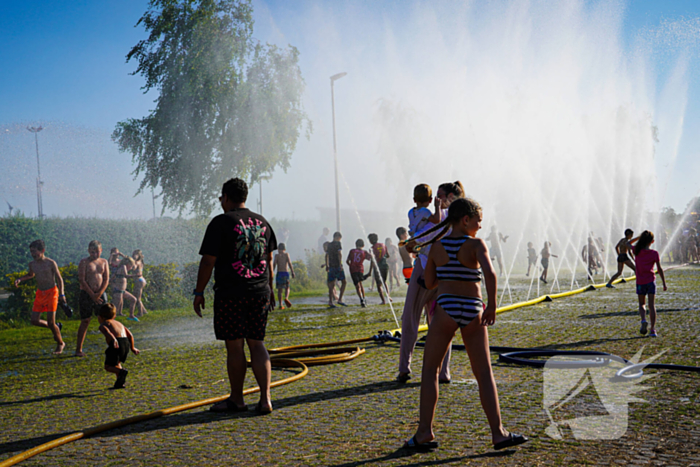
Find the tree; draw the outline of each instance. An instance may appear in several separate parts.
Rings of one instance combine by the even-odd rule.
[[[160,187],[163,207],[206,215],[210,213],[224,181],[235,176],[256,182],[262,174],[270,174],[278,165],[286,171],[301,131],[305,128],[307,139],[311,131],[311,125],[301,105],[304,83],[298,64],[298,50],[292,46],[282,49],[270,44],[263,46],[252,38],[253,24],[250,0],[151,0],[147,11],[139,21],[149,33],[149,37],[135,45],[127,56],[127,61],[136,60],[139,66],[133,73],[145,77],[144,93],[154,89],[159,91],[155,109],[146,117],[119,122],[112,135],[120,150],[131,154],[136,166],[133,177],[143,176],[138,193],[148,188]]]

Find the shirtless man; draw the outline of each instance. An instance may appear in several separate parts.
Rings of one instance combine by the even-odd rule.
[[[99,241],[94,240],[90,242],[88,249],[89,256],[80,260],[78,271],[78,275],[80,287],[80,292],[79,303],[81,322],[78,330],[76,351],[75,355],[82,358],[86,355],[82,349],[89,324],[93,315],[97,316],[99,312],[100,307],[108,302],[106,292],[109,282],[109,265],[106,259],[101,258],[102,247]]]
[[[611,277],[606,285],[609,288],[615,288],[612,284],[614,280],[616,280],[621,275],[625,265],[627,265],[634,272],[636,272],[635,266],[631,259],[634,259],[633,246],[632,244],[638,240],[638,237],[633,239],[633,231],[630,229],[625,229],[625,237],[618,242],[615,248],[618,255],[617,260],[618,269],[617,273],[612,276]]]
[[[276,281],[276,285],[278,293],[278,302],[281,309],[285,309],[285,304],[289,309],[293,306],[289,299],[290,287],[290,272],[293,279],[295,276],[292,261],[284,243],[278,243],[278,252],[275,256],[273,262],[273,270],[277,270]]]
[[[35,240],[29,245],[31,257],[35,260],[29,263],[29,272],[15,281],[14,286],[18,287],[21,282],[35,278],[37,286],[36,296],[31,313],[31,321],[33,325],[50,329],[57,344],[54,355],[58,355],[62,353],[65,347],[60,330],[62,326],[55,321],[57,308],[59,299],[65,304],[64,283],[56,262],[44,255],[45,247],[43,240]],[[46,313],[46,320],[41,319],[41,313]]]

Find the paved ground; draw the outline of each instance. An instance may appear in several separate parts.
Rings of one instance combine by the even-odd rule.
[[[544,432],[551,422],[543,409],[543,370],[498,363],[494,353],[494,372],[499,389],[505,427],[531,437],[531,443],[499,454],[492,450],[488,429],[465,352],[453,352],[453,384],[442,386],[435,430],[441,447],[431,454],[410,454],[398,448],[414,432],[418,415],[419,375],[405,385],[394,382],[399,345],[368,343],[365,354],[352,362],[311,368],[307,378],[273,390],[275,410],[270,416],[212,414],[201,408],[110,431],[54,449],[20,463],[27,466],[277,465],[352,466],[375,465],[427,466],[432,465],[700,465],[700,428],[699,424],[700,374],[651,370],[659,376],[644,382],[645,389],[636,395],[647,401],[629,403],[629,426],[621,438],[613,440],[576,440],[571,429],[563,428],[563,440],[554,440]],[[137,357],[130,355],[126,365],[130,372],[126,390],[109,391],[114,379],[102,370],[104,343],[93,322],[87,343],[88,357],[51,356],[52,340],[45,330],[34,328],[1,332],[0,401],[0,460],[72,432],[106,422],[228,393],[223,350],[213,339],[210,313],[202,321],[185,309],[153,314],[130,326],[143,353]],[[700,366],[700,348],[697,340],[700,327],[700,269],[690,267],[668,273],[670,291],[658,294],[659,339],[640,337],[633,286],[628,284],[613,290],[600,290],[499,315],[496,325],[491,330],[491,345],[605,351],[630,359],[643,347],[643,358],[667,351],[656,362]],[[289,310],[275,312],[271,317],[267,342],[269,347],[333,341],[374,335],[379,330],[396,328],[388,306],[354,307],[329,310],[317,305],[299,305]],[[587,389],[552,414],[555,421],[607,413],[593,389]],[[526,299],[530,282],[513,280],[513,300]],[[77,321],[69,321],[64,329],[69,347],[74,343]],[[417,349],[413,373],[419,374],[423,350]],[[275,369],[272,379],[281,379],[294,372]],[[253,394],[247,400],[252,406],[258,399]],[[254,386],[251,376],[245,387]]]

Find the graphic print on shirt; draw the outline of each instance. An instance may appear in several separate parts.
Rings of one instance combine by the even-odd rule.
[[[233,269],[241,276],[247,278],[258,277],[266,272],[267,264],[264,258],[267,245],[265,236],[266,228],[260,220],[249,218],[247,224],[241,219],[234,229],[238,236],[236,243],[236,256],[237,260],[232,265]]]

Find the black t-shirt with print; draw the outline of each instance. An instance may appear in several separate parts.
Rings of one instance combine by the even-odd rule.
[[[327,253],[329,258],[328,263],[329,267],[333,268],[337,268],[341,267],[342,263],[341,264],[342,259],[339,253],[342,249],[341,242],[334,240],[328,244],[327,249]]]
[[[277,242],[274,232],[264,217],[245,208],[237,208],[213,218],[207,228],[199,253],[201,255],[210,255],[216,257],[214,276],[215,280],[214,288],[217,293],[229,295],[269,293],[269,277],[272,265],[267,264],[267,253],[277,249]]]

